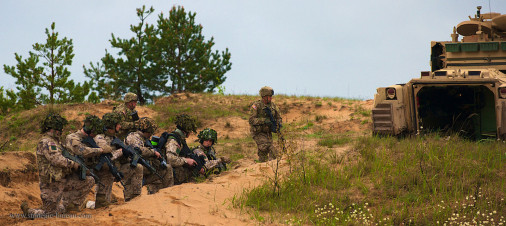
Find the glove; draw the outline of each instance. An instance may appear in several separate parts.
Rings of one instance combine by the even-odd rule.
[[[70,165],[72,169],[77,169],[81,166],[79,164],[75,162],[71,162],[71,165]]]

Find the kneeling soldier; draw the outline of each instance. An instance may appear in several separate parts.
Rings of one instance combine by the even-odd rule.
[[[174,182],[173,179],[172,167],[163,161],[162,154],[161,154],[151,146],[150,138],[158,128],[155,121],[146,117],[144,117],[139,120],[139,126],[138,131],[129,134],[126,139],[126,144],[138,149],[143,157],[150,162],[150,164],[155,170],[157,174],[151,172],[148,168],[144,167],[140,176],[140,180],[137,180],[135,184],[131,184],[136,188],[131,190],[133,191],[132,198],[139,195],[142,187],[142,179],[144,176],[144,184],[147,185],[148,194],[153,194],[159,191],[160,189],[172,186]],[[126,168],[127,164],[122,165],[122,169]],[[125,198],[127,195],[125,192]],[[161,162],[165,163],[162,165]]]
[[[44,218],[44,215],[64,213],[69,210],[78,210],[82,206],[87,195],[93,186],[95,181],[91,176],[87,176],[81,181],[76,170],[80,165],[74,162],[63,156],[62,152],[64,149],[60,142],[63,127],[67,124],[67,120],[57,114],[49,113],[41,123],[41,131],[44,135],[37,145],[36,153],[38,166],[40,185],[42,204],[42,209],[29,209],[25,201],[21,206],[24,214],[30,218],[37,217],[33,215],[39,215]]]
[[[176,123],[176,130],[172,132],[169,136],[164,148],[165,148],[168,162],[172,167],[174,171],[174,184],[178,185],[179,184],[186,182],[191,178],[192,174],[190,167],[193,167],[197,165],[197,163],[194,159],[190,158],[184,156],[183,153],[187,153],[192,152],[187,145],[186,140],[189,136],[191,132],[196,132],[196,124],[195,119],[186,114],[176,115],[175,125]],[[189,167],[185,167],[185,165]]]
[[[218,173],[226,169],[226,163],[230,163],[230,159],[225,157],[217,158],[215,150],[213,146],[217,141],[217,133],[214,129],[207,128],[199,132],[198,136],[200,145],[192,151],[197,155],[204,157],[205,163],[204,167],[200,171],[201,174],[209,175],[212,171]]]
[[[66,137],[66,147],[72,154],[82,156],[84,159],[86,164],[89,168],[93,168],[99,163],[100,155],[104,154],[111,153],[113,149],[111,148],[102,148],[95,146],[89,143],[96,143],[93,139],[98,134],[103,133],[104,127],[102,122],[100,118],[94,115],[90,115],[85,118],[83,125],[83,128],[71,134]],[[102,191],[103,187],[108,184],[112,184],[114,179],[112,175],[108,174],[98,173],[101,183],[98,186],[97,190],[96,195],[95,207],[98,208],[105,205],[106,201],[105,194],[102,192],[98,193],[98,191]]]

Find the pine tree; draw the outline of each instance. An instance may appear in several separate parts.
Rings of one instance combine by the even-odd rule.
[[[169,17],[165,18],[162,12],[159,16],[157,34],[159,39],[155,44],[157,48],[153,48],[155,55],[155,64],[161,67],[160,71],[165,74],[168,74],[172,83],[170,89],[171,93],[184,91],[193,92],[214,92],[215,88],[223,83],[226,78],[224,74],[231,69],[230,54],[227,49],[220,54],[219,51],[211,52],[214,45],[214,37],[206,41],[202,33],[203,26],[195,23],[195,19],[196,13],[186,12],[184,8],[180,6],[174,6],[169,13]]]
[[[19,102],[24,109],[34,108],[37,105],[49,103],[50,104],[72,102],[82,102],[90,90],[90,85],[86,82],[82,84],[75,84],[73,80],[68,80],[71,74],[67,67],[72,64],[72,60],[74,56],[72,40],[65,37],[62,39],[58,39],[58,32],[55,32],[55,23],[51,23],[51,32],[46,27],[45,31],[47,38],[44,44],[36,43],[32,46],[36,53],[29,51],[30,57],[24,60],[16,52],[15,57],[18,63],[16,67],[4,65],[4,71],[18,80],[16,81],[18,92]],[[39,61],[42,57],[42,66],[39,66]],[[42,90],[48,91],[43,94]]]
[[[130,30],[136,35],[129,39],[116,38],[112,33],[111,46],[119,49],[117,58],[106,51],[105,55],[101,60],[102,64],[98,63],[94,66],[91,62],[89,68],[84,67],[84,72],[86,76],[92,79],[92,89],[98,92],[98,98],[108,98],[119,99],[121,95],[127,92],[133,92],[138,95],[140,103],[143,104],[154,96],[185,91],[190,92],[212,92],[227,79],[224,74],[231,69],[230,54],[227,49],[221,52],[217,51],[213,52],[214,38],[206,41],[202,33],[202,26],[195,24],[195,13],[187,12],[181,7],[174,7],[170,10],[169,17],[165,18],[162,12],[158,17],[157,26],[147,24],[146,20],[154,11],[152,6],[149,10],[144,7],[137,9],[137,15],[140,20],[138,26],[131,25]],[[171,85],[167,86],[170,77]]]
[[[103,65],[102,69],[99,63],[95,68],[90,62],[91,68],[84,68],[85,74],[98,84],[106,87],[102,88],[93,87],[99,92],[100,97],[105,98],[109,96],[117,98],[119,93],[133,92],[137,94],[140,103],[144,104],[148,99],[152,98],[155,92],[166,93],[167,76],[161,76],[157,73],[150,54],[154,46],[150,45],[155,35],[154,30],[154,26],[146,23],[146,19],[154,12],[153,8],[148,9],[144,6],[137,9],[137,15],[140,21],[138,25],[131,25],[130,30],[134,33],[134,37],[127,39],[117,38],[113,33],[110,41],[112,48],[119,48],[118,57],[114,57],[111,53],[106,52],[106,56],[101,59]]]

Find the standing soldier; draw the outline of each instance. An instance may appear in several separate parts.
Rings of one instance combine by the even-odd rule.
[[[103,133],[104,127],[102,122],[100,118],[94,115],[90,115],[85,118],[83,125],[83,128],[67,136],[65,145],[70,152],[75,155],[79,155],[83,157],[87,166],[91,166],[89,167],[92,168],[98,164],[100,155],[108,153],[112,153],[113,149],[109,147],[99,148],[101,147],[93,147],[89,144],[90,140],[94,142],[93,138],[98,134]],[[100,187],[110,183],[114,180],[112,174],[101,174],[103,177],[99,176],[101,184],[97,185]],[[98,208],[104,205],[105,201],[105,195],[99,194],[96,191],[96,196],[95,207]]]
[[[128,134],[128,133],[137,131],[139,117],[135,108],[137,104],[138,98],[136,94],[130,92],[125,94],[124,99],[124,103],[114,108],[113,112],[120,114],[121,118],[121,123],[120,121],[121,128],[117,136],[119,139],[124,140]]]
[[[163,188],[168,187],[173,185],[173,175],[172,168],[167,164],[162,165],[160,160],[163,160],[162,156],[159,152],[152,148],[150,141],[151,136],[155,133],[157,126],[154,120],[144,117],[139,120],[139,126],[138,131],[129,134],[126,139],[126,144],[139,149],[142,156],[147,158],[158,174],[164,178],[162,179],[146,168],[142,169],[138,179],[134,184],[133,182],[130,190],[125,187],[125,201],[127,196],[135,197],[140,195],[143,176],[144,178],[144,184],[147,185],[148,190],[148,194],[154,194]],[[122,170],[128,168],[130,164],[123,164],[121,168]]]
[[[281,126],[282,121],[279,109],[272,101],[272,97],[274,94],[272,87],[265,86],[260,89],[259,93],[262,99],[254,102],[250,109],[250,114],[249,123],[251,127],[250,131],[258,147],[259,162],[264,162],[268,160],[268,158],[272,159],[276,158],[277,153],[273,145],[272,136],[272,132],[278,132]]]
[[[174,184],[177,185],[188,181],[192,175],[191,171],[188,167],[184,167],[185,164],[191,167],[196,166],[197,162],[190,158],[182,157],[181,152],[192,152],[187,145],[186,139],[192,132],[196,132],[196,123],[195,119],[186,114],[181,114],[176,116],[175,125],[176,123],[176,130],[169,135],[168,140],[165,145],[165,148],[167,157],[167,161],[172,167],[174,171]]]
[[[36,153],[38,166],[42,204],[42,209],[29,209],[27,203],[23,202],[21,208],[26,216],[30,218],[37,217],[36,215],[43,217],[46,215],[64,213],[70,210],[80,210],[85,198],[93,186],[95,180],[90,176],[85,176],[84,180],[80,180],[76,170],[79,166],[78,163],[72,161],[63,156],[62,151],[64,149],[60,142],[63,127],[67,124],[67,120],[61,117],[59,114],[49,113],[41,123],[41,131],[44,135],[37,145]],[[68,192],[71,195],[63,195]]]
[[[225,164],[230,162],[229,158],[222,157],[217,159],[215,150],[213,146],[217,141],[217,133],[214,129],[207,128],[199,132],[198,136],[200,145],[192,151],[197,155],[204,157],[205,163],[204,167],[200,171],[200,173],[208,175],[208,173],[213,172],[216,168],[220,171],[226,169]]]

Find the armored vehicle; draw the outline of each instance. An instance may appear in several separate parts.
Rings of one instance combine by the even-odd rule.
[[[494,13],[481,13],[479,5],[476,15],[458,24],[453,30],[450,41],[431,41],[430,71],[422,71],[419,78],[415,78],[404,84],[400,84],[378,88],[375,95],[372,113],[373,125],[373,133],[383,135],[419,134],[429,132],[447,132],[456,133],[472,139],[493,138],[506,139],[506,14]]]

